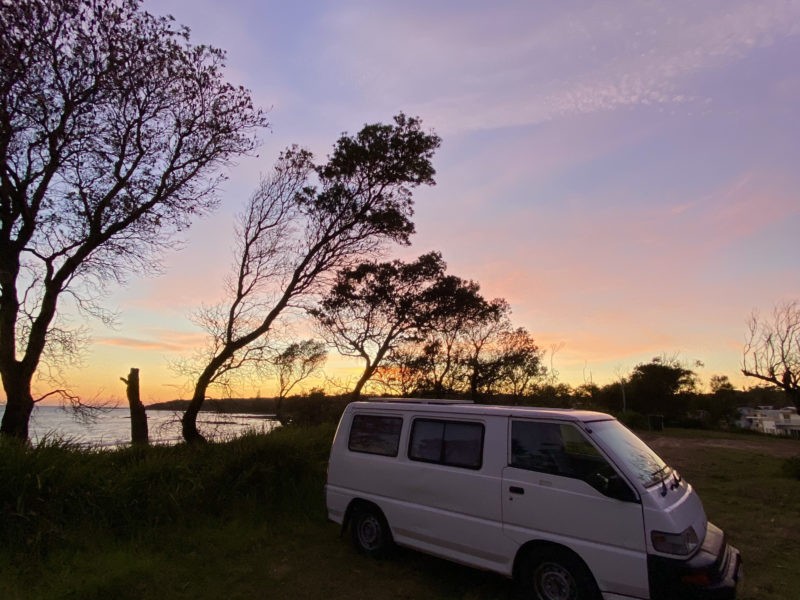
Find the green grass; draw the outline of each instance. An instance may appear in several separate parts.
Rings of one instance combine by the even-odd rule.
[[[322,488],[332,426],[312,429],[296,428],[200,448],[178,447],[91,453],[57,443],[31,450],[2,446],[0,454],[0,598],[11,600],[78,599],[248,598],[364,599],[428,598],[460,600],[487,600],[511,597],[512,586],[506,579],[401,549],[388,560],[376,561],[357,554],[335,525],[325,521]],[[795,534],[800,528],[800,481],[784,475],[785,458],[763,451],[747,447],[753,436],[708,436],[708,432],[666,432],[664,438],[676,443],[658,451],[698,489],[710,519],[727,531],[731,542],[743,552],[746,576],[738,597],[743,600],[796,599],[800,590],[800,545]],[[728,439],[733,448],[705,447],[702,441]]]
[[[745,578],[739,598],[744,600],[777,599],[792,599],[800,597],[800,539],[797,534],[800,529],[800,481],[786,476],[783,469],[786,459],[757,452],[733,449],[707,448],[677,466],[683,476],[694,485],[703,501],[708,518],[725,531],[731,543],[739,548],[744,559]]]

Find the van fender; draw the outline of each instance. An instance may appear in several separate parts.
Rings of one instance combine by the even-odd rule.
[[[379,506],[373,502],[360,498],[353,498],[347,506],[340,530],[340,537],[344,536],[348,529],[354,513],[358,510],[364,508],[374,509],[380,513],[388,525],[385,515]],[[391,533],[391,527],[389,524],[389,529]]]

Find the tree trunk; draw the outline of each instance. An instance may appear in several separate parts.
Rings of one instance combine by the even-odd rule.
[[[207,440],[200,434],[196,424],[197,417],[205,399],[205,392],[208,386],[198,383],[193,396],[182,418],[182,433],[184,440],[188,443],[204,444]]]
[[[361,397],[361,392],[363,388],[366,384],[371,378],[375,371],[375,367],[374,364],[366,367],[364,372],[356,384],[351,394],[353,400],[358,401]]]
[[[30,391],[30,380],[18,371],[3,374],[3,386],[6,393],[7,401],[0,429],[0,435],[24,442],[28,440],[29,432],[29,421],[34,405],[34,401]]]
[[[131,421],[131,441],[133,445],[145,445],[149,444],[149,439],[147,419],[145,408],[140,399],[139,374],[139,369],[135,368],[131,368],[128,378],[120,378],[127,385],[126,389],[127,397],[130,409]]]

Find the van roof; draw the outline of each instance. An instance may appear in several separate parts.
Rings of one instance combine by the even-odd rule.
[[[354,401],[347,407],[351,410],[360,409],[372,409],[385,410],[393,412],[420,412],[450,414],[456,413],[467,415],[490,415],[510,417],[547,418],[587,422],[614,419],[611,415],[595,411],[541,407],[476,404],[470,401],[446,399],[386,398],[374,398],[367,401]]]

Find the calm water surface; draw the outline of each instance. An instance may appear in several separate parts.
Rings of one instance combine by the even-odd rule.
[[[61,438],[78,444],[97,447],[114,447],[129,443],[131,434],[129,408],[115,408],[92,411],[91,418],[78,418],[71,409],[54,406],[35,406],[30,423],[30,440],[36,443],[47,437]],[[278,425],[277,421],[264,415],[235,413],[227,414],[212,412],[201,412],[198,417],[198,429],[208,439],[229,439],[250,431],[267,432]],[[182,412],[152,410],[147,412],[149,435],[151,443],[172,444],[182,441],[180,421]],[[6,407],[0,404],[0,419]]]

